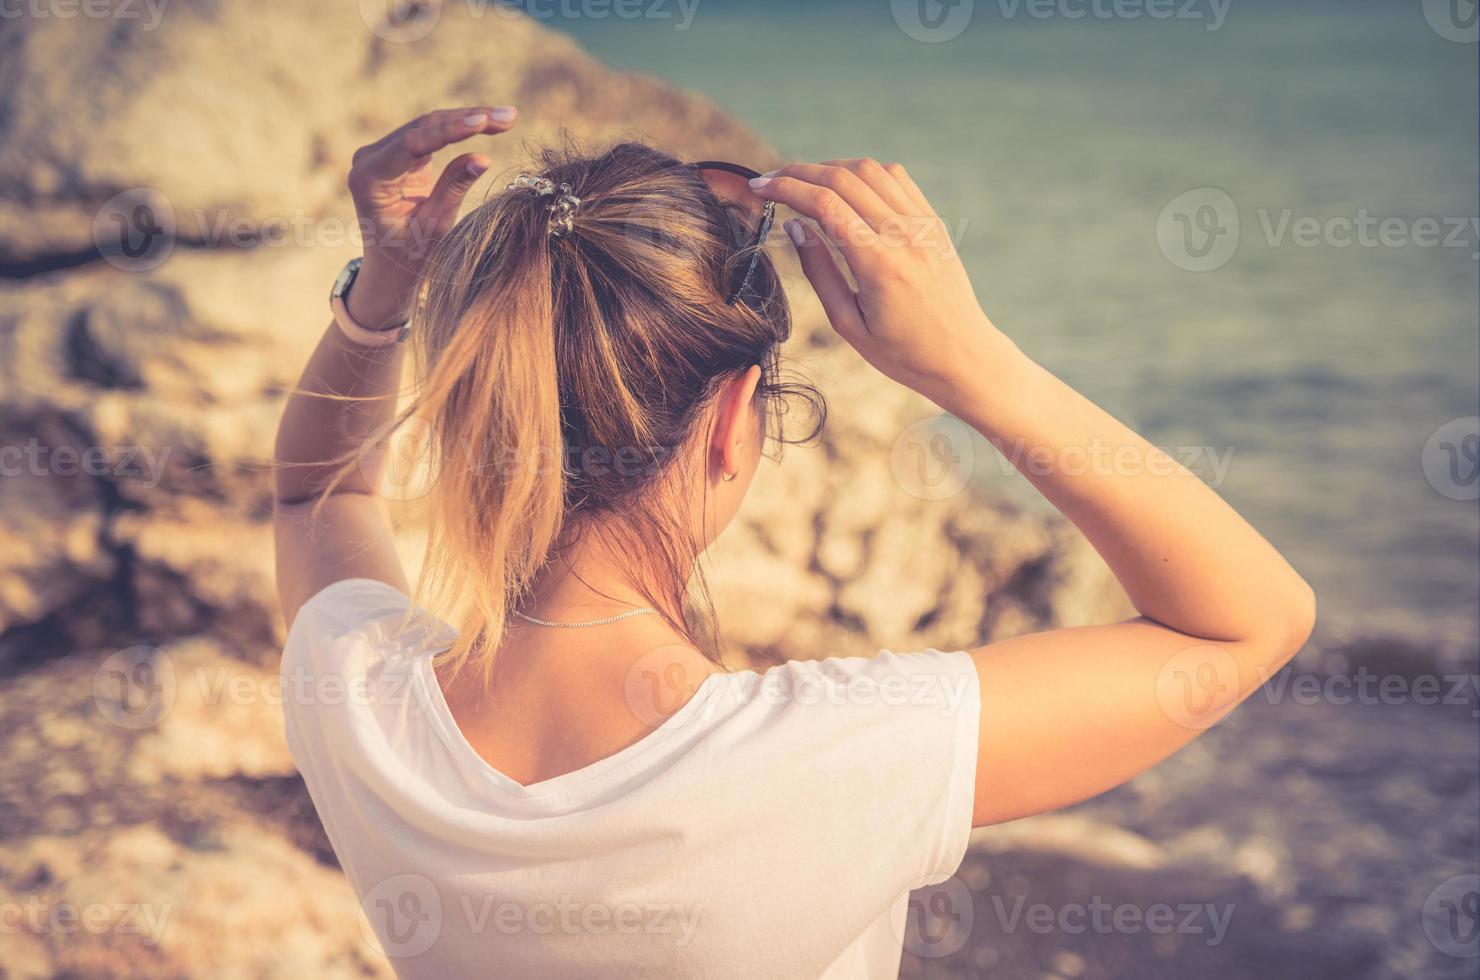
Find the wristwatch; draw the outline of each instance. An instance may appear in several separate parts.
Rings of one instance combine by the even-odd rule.
[[[361,346],[375,347],[386,346],[403,342],[409,333],[409,321],[378,329],[368,328],[358,323],[348,311],[346,298],[358,275],[363,263],[363,257],[357,257],[350,260],[337,276],[331,289],[329,300],[334,322],[347,339]]]

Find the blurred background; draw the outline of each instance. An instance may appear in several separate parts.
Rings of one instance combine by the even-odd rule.
[[[1476,400],[1476,48],[1436,34],[1418,3],[1229,2],[1165,3],[1169,16],[1115,16],[1116,4],[1007,2],[866,4],[808,0],[800,3],[702,3],[687,29],[643,19],[550,19],[608,64],[655,74],[709,96],[793,160],[871,156],[905,162],[957,237],[986,309],[1019,344],[1164,447],[1203,447],[1199,471],[1214,477],[1210,456],[1229,458],[1219,489],[1288,552],[1320,593],[1324,625],[1407,636],[1420,645],[1469,642],[1476,624],[1475,508],[1451,505],[1415,465],[1430,434],[1444,422],[1473,414]],[[1218,221],[1236,227],[1199,271],[1177,216],[1162,210],[1191,190],[1179,207],[1189,218],[1226,195]],[[1313,241],[1292,230],[1297,222],[1354,220],[1370,215],[1369,245],[1322,230]],[[1398,230],[1435,218],[1452,243],[1426,248]],[[1001,468],[989,463],[977,475],[1000,485]],[[1378,224],[1392,218],[1390,244],[1379,243]],[[935,9],[943,25],[910,27]]]
[[[725,157],[766,169],[786,160],[871,156],[905,163],[956,237],[987,313],[1023,348],[1184,462],[1251,518],[1317,588],[1322,620],[1308,649],[1229,720],[1150,774],[1068,812],[978,833],[959,876],[914,903],[904,976],[1472,978],[1480,968],[1480,756],[1476,666],[1480,587],[1480,314],[1476,6],[1472,1],[1159,0],[536,0],[520,4],[113,3],[34,0],[0,18],[0,397],[3,408],[0,599],[0,976],[379,975],[387,965],[364,931],[281,742],[270,677],[281,630],[271,600],[264,469],[277,409],[323,318],[322,291],[354,246],[340,184],[352,147],[448,99],[519,103],[528,140],[642,135],[684,155]],[[715,560],[722,621],[735,662],[958,643],[1105,618],[1123,605],[1097,561],[996,452],[839,349],[804,290],[793,291],[800,324],[790,354],[834,402],[828,437],[766,476]],[[405,501],[407,548],[416,546],[415,500]]]

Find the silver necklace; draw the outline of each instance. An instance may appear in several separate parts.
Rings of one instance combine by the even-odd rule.
[[[641,607],[612,616],[594,620],[581,622],[558,622],[541,619],[528,615],[518,610],[511,610],[515,616],[537,625],[555,628],[577,628],[594,627],[613,623],[644,614],[654,613],[657,611],[650,607]]]

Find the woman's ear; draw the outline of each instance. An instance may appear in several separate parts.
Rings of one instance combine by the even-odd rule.
[[[717,468],[719,477],[726,480],[733,479],[745,464],[750,446],[758,437],[754,404],[761,373],[760,366],[752,365],[744,373],[734,377],[726,383],[720,394],[710,444],[711,464]]]

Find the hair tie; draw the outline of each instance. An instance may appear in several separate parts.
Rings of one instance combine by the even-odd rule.
[[[571,186],[566,183],[556,184],[547,177],[521,173],[506,186],[506,190],[523,189],[531,189],[540,197],[556,196],[555,200],[548,204],[549,217],[548,234],[553,237],[563,237],[572,231],[574,210],[581,204],[580,198],[573,195]]]

